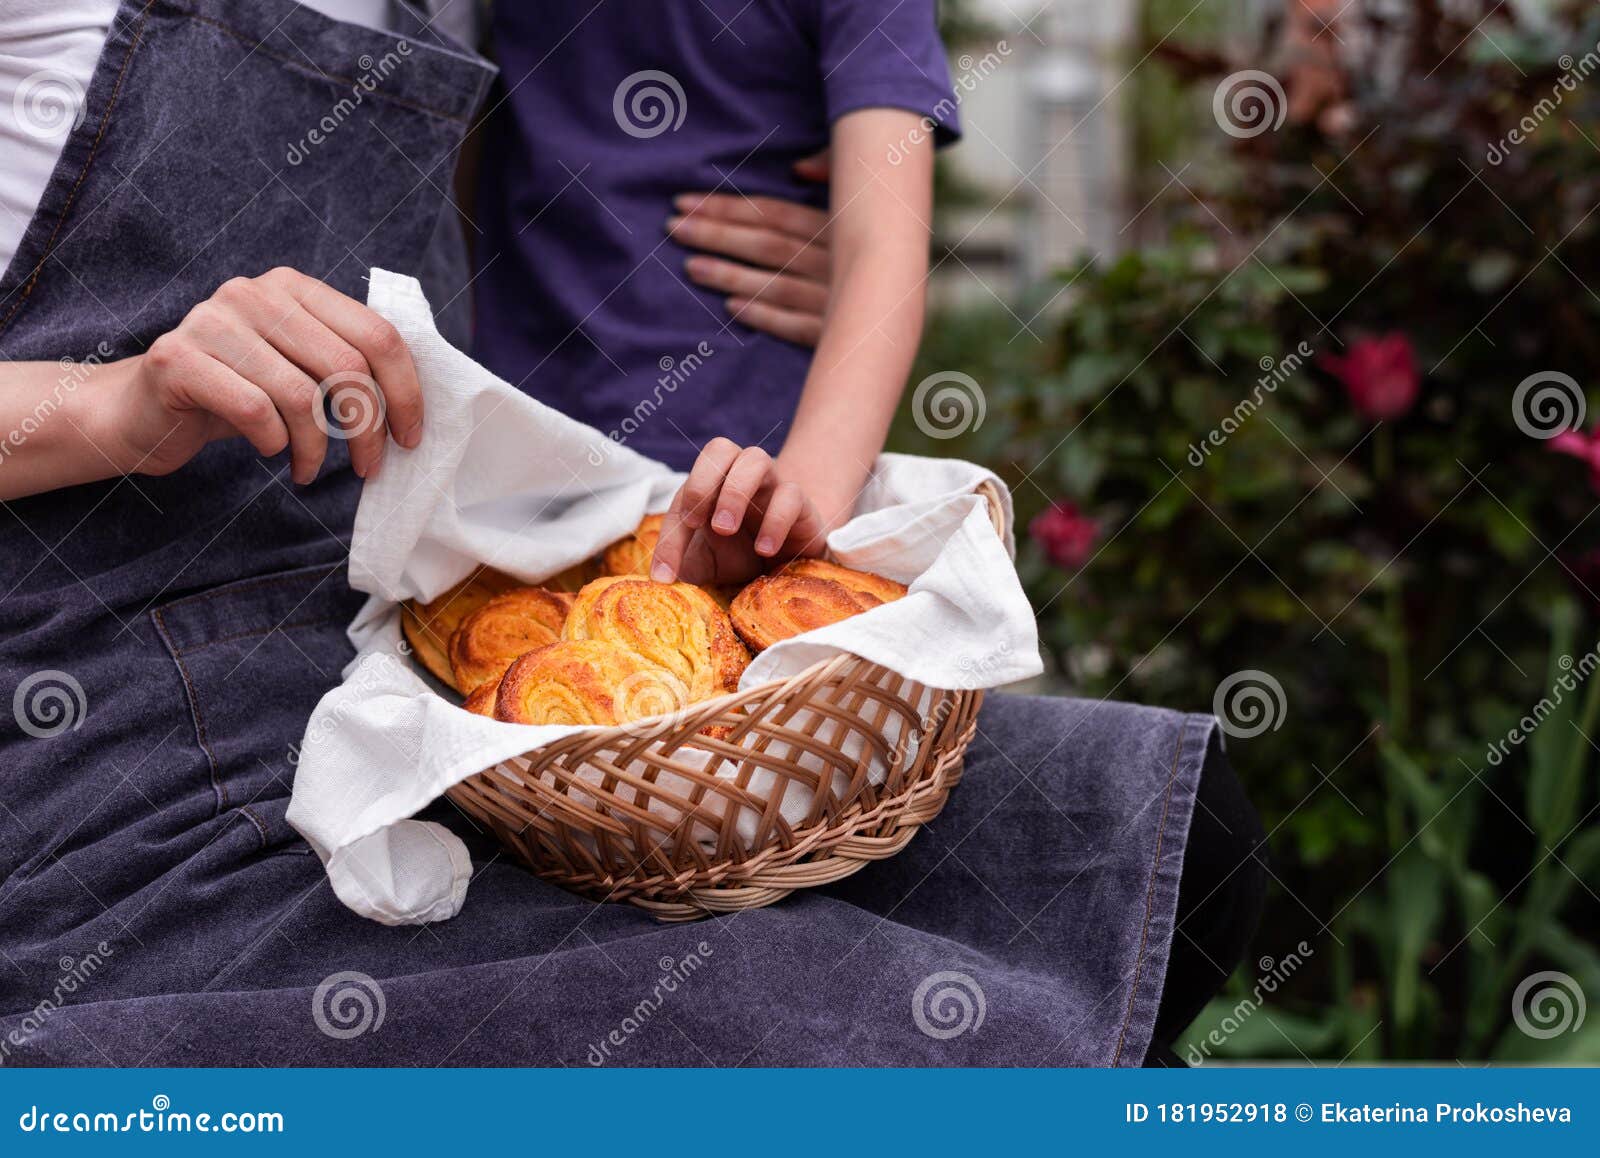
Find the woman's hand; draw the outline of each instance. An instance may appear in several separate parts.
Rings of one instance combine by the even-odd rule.
[[[255,278],[236,278],[222,285],[211,298],[194,307],[176,328],[157,339],[145,354],[117,364],[111,405],[102,411],[101,439],[122,473],[167,474],[182,466],[210,441],[242,435],[265,457],[291,449],[291,478],[302,485],[313,481],[326,455],[329,437],[348,440],[354,472],[369,478],[381,464],[387,430],[402,447],[415,447],[422,433],[422,398],[411,356],[396,328],[364,305],[297,271],[281,267]],[[328,420],[325,398],[330,401],[334,420]]]
[[[651,568],[652,578],[662,582],[681,580],[699,584],[743,582],[762,572],[776,558],[821,555],[829,527],[798,483],[781,478],[778,464],[760,447],[742,448],[727,438],[717,438],[705,446],[666,514]]]
[[[774,198],[715,193],[685,193],[673,201],[678,214],[668,219],[668,230],[679,245],[707,252],[690,257],[685,264],[686,275],[696,284],[726,294],[726,307],[741,323],[797,344],[816,346],[829,300],[831,257],[827,235],[828,216],[825,211]],[[825,152],[797,163],[794,171],[807,180],[826,182],[829,178],[829,155]]]

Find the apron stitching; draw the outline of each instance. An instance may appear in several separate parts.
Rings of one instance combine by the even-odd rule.
[[[29,277],[18,299],[0,322],[0,334],[4,333],[37,284],[45,264],[52,254],[57,239],[96,158],[118,100],[127,70],[137,49],[142,42],[143,31],[150,9],[157,0],[148,0],[140,13],[137,27],[133,34],[91,148],[58,216],[56,224],[49,237],[39,260]]]
[[[251,811],[248,805],[239,806],[238,812],[244,815],[257,831],[261,842],[263,851],[270,847],[270,842],[266,828],[262,821]]]
[[[1149,928],[1153,915],[1156,886],[1167,819],[1181,755],[1188,728],[1186,719],[1180,728],[1168,780],[1158,829],[1148,889],[1145,917],[1141,927],[1141,935],[1127,1012],[1112,1061],[1113,1066],[1119,1064],[1143,975]]]
[[[273,586],[305,580],[318,571],[330,573],[339,569],[343,563],[327,565],[313,565],[280,575],[265,576],[254,579],[229,583],[165,604],[161,610],[203,603],[216,598],[269,586]]]
[[[186,8],[172,0],[161,0],[163,5],[197,22],[207,24],[251,47],[254,52],[278,62],[291,70],[306,76],[353,86],[360,83],[359,78],[353,78],[319,69],[315,70],[287,55],[274,52],[263,47],[265,42],[224,22]],[[470,125],[470,116],[459,116],[436,107],[389,94],[380,94],[375,90],[367,93],[373,98],[463,125]]]
[[[151,613],[183,680],[196,729],[197,742],[207,758],[211,778],[218,801],[218,816],[229,806],[229,800],[225,786],[221,780],[216,759],[207,738],[202,714],[199,708],[198,697],[188,669],[174,647],[173,642],[162,615],[163,609]]]

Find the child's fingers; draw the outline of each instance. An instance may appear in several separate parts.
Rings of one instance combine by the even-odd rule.
[[[756,553],[764,557],[770,557],[776,554],[787,540],[792,530],[805,511],[807,501],[799,487],[793,483],[786,482],[778,485],[767,503],[765,515],[758,530],[754,546]]]
[[[719,437],[708,443],[702,450],[679,493],[678,499],[681,503],[681,517],[692,528],[699,528],[706,523],[727,474],[740,455],[742,449],[730,439]]]
[[[739,446],[727,438],[715,438],[704,447],[664,517],[660,536],[651,567],[652,578],[664,582],[673,582],[682,568],[684,558],[695,530],[706,523],[726,473],[741,452]]]
[[[762,490],[768,489],[773,465],[770,456],[759,447],[748,447],[741,452],[726,473],[711,523],[712,530],[721,535],[733,535],[741,527],[751,503]]]
[[[681,488],[663,518],[660,536],[652,558],[650,574],[656,581],[668,583],[674,582],[682,569],[684,559],[694,531],[684,520],[682,505],[685,491]]]

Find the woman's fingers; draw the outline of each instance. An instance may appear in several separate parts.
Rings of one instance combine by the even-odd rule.
[[[825,148],[812,156],[800,159],[793,166],[793,171],[804,180],[820,183],[827,183],[831,178],[831,151]]]
[[[731,296],[724,304],[737,321],[749,327],[797,344],[815,347],[820,340],[823,326],[823,315],[803,312],[773,305],[763,301]]]
[[[798,203],[765,196],[750,197],[715,193],[687,193],[674,198],[674,206],[685,218],[739,225],[780,232],[806,242],[824,241],[828,217],[825,211]]]
[[[740,453],[740,448],[728,438],[716,438],[703,448],[683,485],[675,496],[663,519],[660,537],[652,561],[651,576],[659,582],[673,582],[681,571],[686,553],[695,530],[706,523],[711,507],[719,492],[725,475]]]
[[[770,456],[759,447],[749,447],[740,452],[726,472],[711,523],[712,531],[727,537],[738,532],[752,503],[764,492],[769,491],[776,481],[772,473],[773,464]]]
[[[307,485],[315,479],[326,456],[328,436],[317,382],[287,359],[263,338],[255,337],[245,352],[229,363],[234,372],[266,394],[276,409],[287,432],[291,454],[291,478],[296,484]]]
[[[798,313],[821,317],[827,306],[828,291],[826,286],[805,278],[760,270],[722,259],[697,255],[685,261],[686,272],[690,280],[706,288],[729,294],[746,301],[757,300]]]
[[[829,278],[830,260],[826,247],[811,240],[782,231],[769,225],[751,226],[708,217],[698,212],[690,215],[668,218],[668,231],[678,243],[688,248],[703,250],[767,269],[785,272],[824,282]]]
[[[277,350],[312,375],[318,393],[313,405],[315,418],[330,435],[349,441],[353,469],[364,479],[375,475],[382,460],[385,437],[385,402],[364,355],[293,299],[285,296],[286,309],[279,316],[279,322],[264,332]],[[334,422],[329,426],[326,414],[331,409]]]
[[[391,323],[364,305],[321,282],[288,269],[274,271],[264,276],[297,300],[304,309],[359,352],[365,366],[359,367],[352,362],[341,369],[352,376],[369,372],[381,405],[370,421],[380,429],[386,424],[398,444],[414,448],[421,438],[423,411],[421,391],[414,364],[403,338]]]
[[[264,457],[274,457],[290,445],[290,435],[276,404],[264,391],[215,358],[196,351],[173,370],[183,377],[183,396],[196,408],[218,420],[234,433],[243,437]]]

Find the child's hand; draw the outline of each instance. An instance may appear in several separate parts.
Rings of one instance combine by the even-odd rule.
[[[827,529],[816,508],[797,484],[780,479],[775,461],[759,447],[742,448],[725,437],[707,443],[666,514],[651,568],[652,579],[663,582],[678,580],[702,584],[743,582],[764,571],[773,558],[822,554]]]

